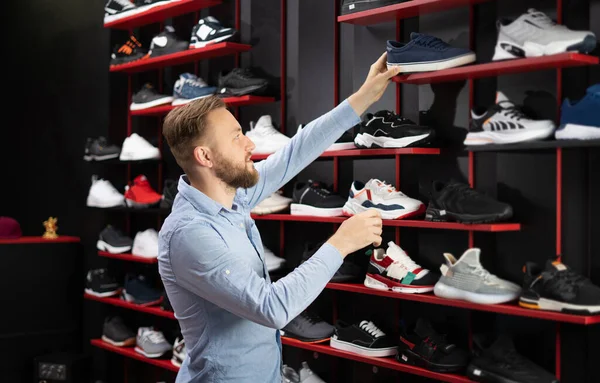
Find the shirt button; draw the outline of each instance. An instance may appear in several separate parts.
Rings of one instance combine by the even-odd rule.
[[[230,274],[230,270],[226,270],[225,272],[228,276]]]

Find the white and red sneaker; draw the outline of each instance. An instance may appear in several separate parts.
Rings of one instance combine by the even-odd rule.
[[[130,185],[126,186],[126,190],[124,195],[127,206],[130,207],[142,208],[149,207],[158,203],[162,199],[162,195],[157,193],[151,186],[147,178],[143,175],[138,175]]]
[[[371,179],[365,184],[359,181],[354,181],[351,186],[348,199],[343,208],[343,214],[347,216],[352,216],[370,209],[376,209],[380,212],[383,219],[401,219],[425,213],[425,205],[420,201],[407,196],[390,185],[377,179]]]
[[[397,245],[391,241],[388,244],[387,252],[382,248],[374,250],[371,256],[369,265],[364,283],[366,287],[382,290],[391,290],[396,292],[409,293],[424,293],[433,291],[434,287],[440,276],[425,269],[417,264]]]

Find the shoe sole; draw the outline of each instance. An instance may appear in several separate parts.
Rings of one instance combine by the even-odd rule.
[[[209,41],[197,42],[189,45],[190,50],[191,49],[197,49],[206,47],[206,46],[221,42],[230,38],[235,35],[235,32],[231,33],[231,34],[219,37]]]
[[[446,365],[433,363],[415,353],[409,349],[405,349],[401,350],[400,347],[396,356],[396,360],[400,363],[424,368],[430,371],[438,372],[442,373],[457,372],[461,371],[465,369],[466,365]]]
[[[82,158],[86,161],[94,161],[92,160],[98,161],[102,161],[117,158],[119,157],[119,153],[113,153],[115,154],[97,155],[86,155]]]
[[[582,39],[578,39],[566,41],[555,41],[549,44],[544,45],[529,41],[527,41],[522,45],[517,44],[513,41],[503,40],[498,41],[495,47],[495,52],[492,61],[500,61],[510,59],[518,59],[523,57],[512,54],[501,47],[501,44],[512,46],[523,52],[524,57],[537,57],[558,54],[573,51],[584,53],[588,53],[594,50],[596,46],[596,38],[591,35],[587,35]]]
[[[385,210],[372,207],[364,207],[359,202],[355,202],[354,198],[350,197],[345,204],[342,209],[343,215],[350,217],[368,210],[377,210],[381,215],[381,219],[391,220],[395,220],[404,219],[421,215],[425,212],[425,205],[421,204],[418,208],[414,209],[389,210]]]
[[[591,315],[600,313],[600,305],[577,305],[544,298],[535,299],[527,298],[522,296],[519,300],[519,305],[526,308],[538,310],[561,312],[578,314]]]
[[[333,348],[369,357],[380,357],[393,356],[397,354],[397,346],[387,348],[375,349],[364,347],[359,346],[355,344],[339,340],[333,337],[330,340],[330,346]]]
[[[366,149],[373,148],[399,148],[414,147],[418,144],[424,145],[429,142],[429,140],[431,133],[414,136],[399,138],[377,137],[364,133],[359,133],[354,140],[355,147]]]
[[[102,335],[101,339],[105,342],[117,347],[122,347],[135,346],[136,342],[136,338],[135,337],[129,338],[125,340],[120,342],[116,341],[113,340],[104,335]]]
[[[372,275],[367,274],[364,281],[364,285],[369,288],[386,291],[395,291],[393,292],[412,294],[426,293],[430,292],[434,290],[434,285],[426,286],[415,286],[405,285],[389,280],[385,281],[378,279]],[[384,277],[380,277],[384,279]]]
[[[135,352],[136,352],[143,355],[148,358],[158,358],[165,354],[168,351],[166,351],[159,353],[153,353],[153,354],[145,352],[145,351],[138,346],[137,346],[134,348]]]
[[[138,303],[135,298],[135,297],[127,293],[125,289],[122,292],[122,296],[124,299],[126,301],[137,305],[146,307],[160,304],[163,300],[163,298],[162,297],[157,300],[142,303]]]
[[[477,146],[491,144],[508,144],[522,142],[526,142],[546,139],[546,138],[551,137],[555,129],[553,124],[551,122],[548,127],[544,129],[526,129],[520,132],[512,131],[510,133],[492,132],[485,131],[483,132],[472,132],[468,133],[464,141],[464,145],[471,146]]]
[[[283,339],[284,338],[287,338],[303,342],[304,343],[316,344],[323,343],[328,341],[332,338],[329,336],[325,338],[307,338],[295,335],[296,334],[292,334],[289,332],[285,332],[285,335],[281,335]]]
[[[160,202],[160,200],[155,201],[157,202],[149,203],[141,203],[127,199],[126,200],[126,204],[128,207],[144,209],[144,208],[148,208],[153,206]]]
[[[98,240],[97,243],[97,249],[101,251],[106,251],[110,253],[115,254],[124,253],[131,250],[132,246],[112,246],[104,241],[102,240]]]
[[[345,142],[341,143],[335,143],[328,147],[325,151],[326,152],[333,151],[348,150],[357,149],[357,147],[354,142]]]
[[[156,150],[158,151],[153,151],[148,153],[132,152],[122,152],[118,159],[121,161],[132,161],[153,160],[157,160],[161,159],[160,151]]]
[[[590,126],[574,124],[565,124],[558,129],[555,134],[556,139],[563,140],[573,139],[580,140],[589,140],[600,139],[600,126]]]
[[[462,300],[478,304],[500,304],[513,301],[519,298],[519,292],[508,294],[484,294],[471,292],[463,290],[438,282],[437,282],[434,288],[434,294],[437,296],[448,299]]]
[[[518,383],[520,382],[507,378],[503,377],[497,374],[477,368],[471,364],[467,368],[467,376],[472,380],[477,382],[496,383]]]
[[[87,294],[94,296],[103,298],[108,297],[114,296],[119,294],[120,290],[121,289],[117,289],[112,291],[101,293],[96,292],[88,288],[85,288],[84,291]]]
[[[308,205],[292,203],[290,206],[290,214],[293,215],[307,216],[322,217],[334,217],[343,216],[342,207],[332,208],[320,208]]]
[[[503,221],[510,219],[512,216],[512,210],[508,213],[478,215],[470,214],[461,214],[450,212],[446,210],[441,210],[430,207],[428,207],[425,214],[425,220],[433,222],[455,222],[469,224],[491,223]]]
[[[400,67],[401,69],[400,74],[435,71],[452,68],[461,66],[472,63],[476,61],[476,55],[473,53],[463,55],[444,60],[426,62],[406,63],[387,63],[387,68],[390,69]]]
[[[174,98],[170,96],[166,97],[165,97],[148,102],[144,103],[133,103],[129,106],[131,111],[142,110],[151,108],[165,104],[168,104],[173,102]]]
[[[247,86],[249,87],[238,88],[222,87],[219,92],[219,95],[223,97],[234,97],[243,96],[255,92],[264,90],[268,86],[268,82],[267,84]]]
[[[170,1],[166,0],[163,1],[143,6],[137,7],[129,11],[123,12],[115,15],[105,16],[104,20],[104,24],[119,20],[124,18],[143,13],[155,7],[167,4]]]
[[[103,208],[120,207],[125,205],[125,201],[116,201],[112,202],[102,201],[96,200],[98,199],[88,197],[86,204],[89,207]]]
[[[290,204],[288,203],[289,204],[275,206],[271,207],[259,207],[257,206],[253,209],[251,211],[252,214],[263,215],[277,213],[285,210],[289,208]]]

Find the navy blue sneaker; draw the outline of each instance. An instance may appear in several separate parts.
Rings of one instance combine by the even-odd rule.
[[[391,40],[387,40],[387,64],[388,70],[399,65],[401,68],[401,73],[407,73],[433,71],[451,68],[471,63],[475,61],[476,57],[475,53],[467,49],[453,47],[436,37],[419,33],[413,32],[409,43],[403,43]]]
[[[196,99],[203,98],[215,94],[216,90],[216,87],[208,86],[205,81],[191,73],[183,73],[175,83],[173,90],[174,99],[172,103],[174,106],[186,104]]]
[[[597,111],[600,110],[600,83],[588,88],[585,97],[575,103],[566,98],[562,104],[561,113],[560,127],[555,133],[556,139],[574,139],[583,140],[600,139],[600,113]]]
[[[162,291],[152,287],[147,279],[142,275],[127,274],[125,278],[124,288],[122,292],[122,298],[128,302],[129,302],[145,306],[149,306],[158,304],[162,302]]]

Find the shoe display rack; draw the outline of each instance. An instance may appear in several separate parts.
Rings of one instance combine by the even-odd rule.
[[[577,66],[598,65],[598,57],[573,53],[478,64],[433,72],[400,76],[393,79],[396,84],[396,114],[401,110],[401,86],[416,85],[464,80],[468,81],[469,99],[469,111],[473,107],[475,79],[551,69],[556,70],[558,111],[562,97],[562,69]],[[337,320],[339,294],[361,294],[422,303],[432,305],[452,307],[472,311],[479,311],[556,322],[555,345],[555,375],[561,379],[561,323],[585,326],[600,324],[600,315],[582,315],[527,309],[514,304],[484,305],[437,297],[431,293],[421,294],[406,294],[372,289],[356,283],[329,283],[325,288],[333,294],[333,321]],[[334,17],[334,81],[333,106],[340,103],[339,87],[340,23],[366,26],[392,21],[396,21],[396,40],[400,39],[401,19],[461,7],[469,7],[470,48],[474,49],[474,5],[490,0],[412,0],[372,10]],[[598,141],[582,142],[548,141],[505,145],[490,145],[467,149],[469,185],[474,188],[476,183],[475,164],[477,152],[535,150],[554,151],[556,159],[556,256],[560,258],[562,253],[562,208],[563,204],[562,185],[562,148],[600,146]],[[328,345],[307,343],[283,338],[284,349],[292,347],[445,382],[471,382],[466,376],[437,373],[421,368],[399,363],[392,358],[371,358],[335,349]],[[135,73],[223,55],[236,55],[236,65],[240,53],[250,51],[250,45],[225,42],[200,49],[196,49],[110,68],[111,72]],[[401,183],[401,158],[408,155],[421,155],[438,156],[444,149],[432,148],[405,148],[401,149],[360,149],[325,152],[317,161],[333,161],[333,191],[338,192],[340,177],[340,159],[360,160],[378,158],[395,159],[395,184],[398,189]],[[436,230],[458,230],[468,232],[468,247],[475,247],[475,232],[497,233],[501,237],[504,232],[520,231],[523,227],[517,222],[482,224],[465,224],[449,222],[434,222],[419,220],[384,220],[383,225],[395,229],[395,242],[399,245],[401,228],[412,228]],[[157,7],[152,13],[141,18],[131,17],[106,25],[111,28],[129,29],[220,3],[220,1],[184,0],[167,6]],[[283,256],[285,249],[285,222],[333,223],[334,230],[347,217],[318,217],[283,214],[251,215],[254,220],[279,221],[279,256]],[[286,0],[281,0],[281,131],[285,131],[286,110],[285,105]],[[168,361],[147,358],[130,350],[112,346],[99,339],[91,339],[91,345],[173,371],[179,370]],[[84,298],[149,314],[175,319],[173,314],[158,308],[143,307],[113,298],[100,298],[87,295]],[[128,112],[128,135],[131,134],[131,116],[165,116],[173,106],[164,106],[140,111]],[[232,107],[275,101],[271,98],[248,96],[225,100]],[[113,254],[98,251],[99,256],[109,257],[132,262],[156,263],[156,259],[147,259],[127,254]],[[115,208],[110,210],[167,215],[169,210]],[[240,0],[235,0],[236,30],[240,27]],[[557,0],[558,22],[561,23],[562,0]],[[331,3],[338,15],[340,1],[336,0]],[[267,155],[253,155],[252,160],[266,159]],[[131,79],[129,79],[129,100],[131,97]],[[159,139],[159,147],[162,153],[162,139]],[[472,336],[469,322],[469,341]],[[159,175],[159,188],[163,181]]]

